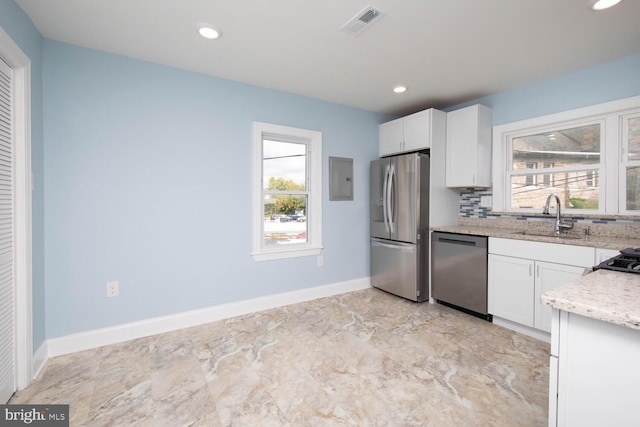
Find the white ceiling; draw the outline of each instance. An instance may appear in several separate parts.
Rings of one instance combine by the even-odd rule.
[[[612,9],[599,12],[589,11],[587,0],[285,0],[15,0],[29,16],[44,37],[251,84],[275,89],[378,112],[404,114],[428,107],[440,108],[578,70],[640,51],[640,0],[626,0]],[[340,27],[368,5],[381,9],[386,14],[357,36],[342,31]],[[203,39],[196,33],[196,23],[207,22],[223,29],[223,38],[213,41]],[[398,83],[406,84],[410,89],[404,94],[394,94],[391,89]]]

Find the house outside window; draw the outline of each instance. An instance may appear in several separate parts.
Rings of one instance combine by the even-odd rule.
[[[550,187],[555,185],[555,181],[553,177],[553,174],[545,174],[543,177],[543,183],[545,187]],[[545,162],[544,164],[543,162],[543,168],[546,169],[552,168],[555,166],[554,163]]]
[[[510,208],[536,208],[541,209],[550,193],[555,193],[560,196],[563,206],[568,209],[598,209],[600,194],[598,187],[586,185],[587,177],[596,175],[601,165],[600,139],[601,131],[599,122],[568,128],[553,128],[549,131],[539,132],[515,136],[509,139],[511,158],[511,167],[508,173],[511,181]]]
[[[586,173],[586,177],[585,184],[587,187],[597,187],[597,174],[593,171],[587,171]]]
[[[536,176],[532,174],[524,175],[525,181],[524,185],[527,186],[531,186],[535,185],[535,178]],[[537,163],[533,162],[526,162],[525,168],[530,169],[536,169],[537,167]]]
[[[321,151],[323,135],[319,132],[256,122],[254,126],[254,222],[254,241],[252,255],[256,261],[314,255],[319,254],[322,248],[322,156]]]

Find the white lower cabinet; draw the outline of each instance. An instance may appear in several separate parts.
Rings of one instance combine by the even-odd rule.
[[[553,244],[509,239],[489,238],[488,272],[488,310],[493,316],[545,332],[551,332],[551,308],[540,303],[542,293],[560,286],[578,278],[583,274],[586,267],[592,266],[594,258],[594,248],[560,244]]]
[[[597,248],[595,252],[595,261],[594,265],[597,265],[611,258],[620,254],[620,251],[612,249],[609,249]]]
[[[534,327],[543,330],[547,332],[551,332],[551,319],[552,311],[551,307],[540,303],[542,293],[559,287],[565,284],[581,277],[585,271],[584,267],[557,264],[540,261],[535,261],[535,283],[536,281],[534,296],[535,303],[534,318]]]
[[[588,427],[614,426],[619,427],[636,426],[640,424],[640,405],[638,405],[637,386],[640,382],[640,371],[637,366],[640,355],[640,331],[606,322],[563,311],[554,310],[554,329],[551,336],[549,420],[549,426],[570,427],[576,426]]]
[[[534,315],[534,296],[535,290],[534,278],[532,273],[534,262],[530,260],[505,256],[489,254],[488,259],[488,312],[496,316],[527,326],[533,327]]]

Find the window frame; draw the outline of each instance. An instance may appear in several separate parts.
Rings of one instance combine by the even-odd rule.
[[[527,181],[531,178],[531,185],[535,186],[539,184],[538,176],[542,175],[542,180],[544,185],[544,177],[560,173],[578,174],[590,171],[596,171],[602,176],[605,165],[604,140],[605,120],[601,117],[590,117],[583,119],[556,122],[549,124],[515,130],[504,134],[506,147],[504,198],[506,211],[528,213],[541,211],[542,207],[536,208],[519,208],[511,207],[511,178],[520,176],[524,176]],[[538,164],[533,162],[534,168],[513,170],[513,139],[538,134],[555,132],[561,130],[590,125],[599,125],[601,137],[600,150],[600,163],[595,163],[591,165],[554,166],[538,168]],[[575,214],[590,214],[604,213],[605,192],[600,189],[598,209],[568,209],[564,211]]]
[[[620,150],[619,187],[619,212],[624,215],[640,215],[640,210],[627,210],[627,200],[626,196],[627,188],[626,172],[628,167],[636,167],[640,166],[640,160],[631,161],[627,159],[628,153],[629,132],[628,125],[628,119],[640,117],[640,108],[625,111],[619,115],[620,137]]]
[[[323,248],[322,241],[322,132],[260,122],[253,122],[254,154],[253,207],[253,249],[251,255],[255,261],[264,261],[316,255],[320,254]],[[266,138],[277,141],[303,143],[307,145],[307,189],[305,193],[308,194],[306,215],[307,219],[307,242],[293,245],[277,245],[270,247],[264,246],[264,197],[265,193],[263,182],[263,141]]]
[[[598,210],[583,210],[573,209],[565,211],[568,215],[617,215],[638,216],[640,211],[626,211],[626,183],[622,176],[625,172],[623,154],[623,144],[622,117],[640,110],[640,95],[618,100],[570,110],[496,126],[493,129],[492,160],[493,200],[492,211],[512,214],[525,213],[539,213],[538,209],[510,208],[510,175],[508,170],[511,166],[510,137],[542,131],[567,127],[601,121],[601,159],[598,179],[600,183],[600,201]],[[576,168],[580,170],[590,170],[593,168]],[[547,169],[537,170],[544,173]]]

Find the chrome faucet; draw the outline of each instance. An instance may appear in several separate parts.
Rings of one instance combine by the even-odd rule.
[[[573,222],[571,221],[566,222],[561,219],[561,203],[559,198],[557,194],[553,193],[547,197],[542,213],[545,215],[549,215],[549,211],[551,199],[555,198],[557,206],[556,218],[555,223],[554,231],[556,235],[560,235],[562,229],[569,229],[573,228]]]

